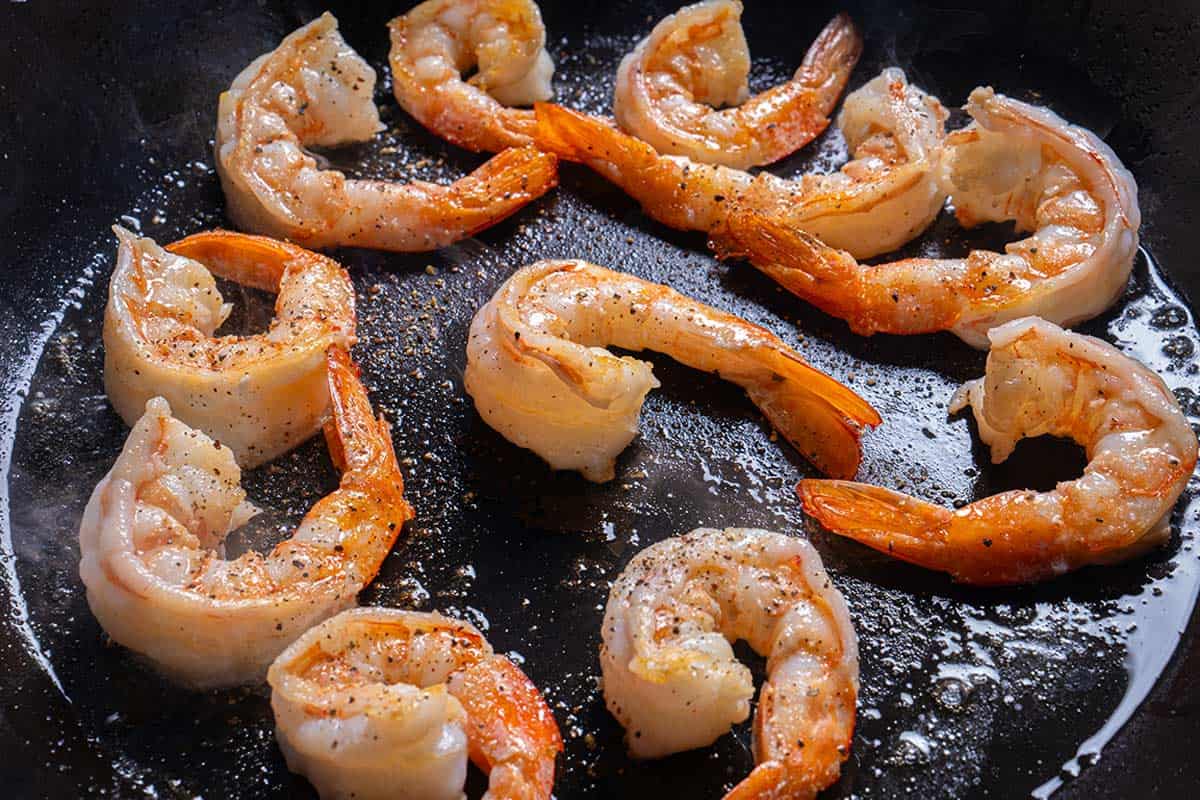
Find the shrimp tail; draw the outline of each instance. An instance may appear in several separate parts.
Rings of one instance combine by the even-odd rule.
[[[863,269],[850,254],[829,246],[813,235],[788,225],[774,216],[747,209],[734,209],[726,226],[710,235],[709,246],[720,260],[744,259],[790,292],[825,312],[847,321],[859,335],[870,335],[878,330],[878,323],[870,312],[871,298],[862,286],[861,274]]]
[[[365,389],[359,379],[359,369],[345,349],[336,345],[330,347],[326,354],[327,375],[333,413],[324,430],[331,459],[342,474],[341,488],[361,487],[379,494],[386,493],[392,497],[388,507],[398,509],[400,517],[396,529],[415,514],[403,495],[404,483],[392,444],[390,426],[382,416],[375,418]]]
[[[747,173],[716,165],[694,162],[678,157],[660,154],[653,146],[618,129],[609,120],[581,113],[551,103],[536,103],[535,107],[536,129],[534,137],[535,144],[567,161],[584,164],[614,184],[640,205],[645,213],[657,221],[673,229],[707,231],[721,225],[727,212],[727,199],[736,196],[751,178]]]
[[[862,456],[860,441],[863,429],[881,424],[881,417],[871,405],[847,387],[793,355],[782,351],[774,380],[748,388],[748,394],[776,428],[809,460],[825,474],[840,478],[854,477]]]
[[[810,47],[794,79],[806,85],[821,89],[822,114],[827,116],[833,109],[862,53],[863,41],[861,34],[848,13],[842,12],[831,19]]]
[[[813,43],[790,81],[765,92],[739,108],[745,117],[753,119],[753,134],[762,152],[760,163],[769,163],[796,151],[820,135],[829,125],[830,117],[862,52],[862,38],[850,17],[843,12],[832,19]]]
[[[494,655],[455,674],[450,681],[451,692],[462,704],[471,723],[468,738],[470,757],[473,763],[489,775],[489,787],[485,798],[549,798],[553,789],[556,756],[563,750],[562,735],[539,690],[515,664],[503,656]]]
[[[776,760],[759,763],[750,774],[725,795],[723,800],[811,800],[817,796],[816,787],[828,786],[837,781],[840,770],[841,757],[832,759],[831,767],[825,770],[823,775],[813,774],[816,770],[811,767],[806,768]]]
[[[572,110],[556,104],[539,102],[534,105],[536,120],[535,142],[540,147],[564,160],[588,164],[601,160],[628,167],[653,167],[659,157],[651,146],[619,130],[604,119]]]
[[[763,686],[755,716],[754,738],[757,764],[750,774],[725,795],[724,800],[793,800],[797,798],[816,798],[818,787],[829,787],[838,780],[842,762],[846,759],[853,741],[854,725],[852,715],[848,725],[835,733],[836,717],[827,719],[819,726],[825,730],[811,730],[802,746],[775,756],[762,750],[763,743],[774,737],[767,731],[771,719],[785,713],[786,703],[778,709],[775,686],[768,681]],[[849,696],[857,698],[857,688],[848,686]]]
[[[167,245],[164,249],[174,254],[197,261],[219,276],[259,290],[278,293],[286,265],[293,261],[303,261],[314,256],[311,252],[290,243],[267,237],[217,229],[194,234]]]
[[[809,479],[800,481],[797,491],[805,511],[833,533],[850,538],[879,551],[926,568],[955,573],[950,535],[950,527],[955,514],[950,510],[883,487],[846,481]]]
[[[720,259],[745,259],[790,291],[819,306],[821,299],[830,300],[834,289],[842,289],[854,280],[860,267],[849,254],[831,247],[807,232],[790,226],[774,216],[745,208],[737,208],[729,216],[727,225],[709,237],[709,246]]]
[[[557,157],[534,147],[508,148],[490,159],[476,170],[448,187],[451,202],[463,219],[466,235],[472,235],[489,227],[506,218],[558,185]]]

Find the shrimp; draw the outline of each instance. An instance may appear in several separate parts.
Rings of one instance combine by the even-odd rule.
[[[730,224],[733,209],[757,212],[787,227],[806,231],[861,258],[895,249],[925,230],[945,203],[939,175],[946,112],[937,100],[907,82],[903,72],[893,67],[848,96],[837,122],[855,158],[837,173],[786,180],[765,172],[755,175],[718,165],[703,164],[680,156],[660,155],[654,148],[597,119],[551,104],[537,104],[537,144],[562,158],[586,164],[630,194],[652,218],[674,229],[702,231],[716,237]]]
[[[603,482],[615,476],[615,458],[636,436],[638,416],[646,394],[658,385],[650,364],[631,357],[619,357],[601,348],[608,344],[634,351],[650,349],[662,352],[691,367],[712,372],[743,387],[775,427],[808,459],[829,475],[854,475],[861,456],[859,440],[863,428],[881,422],[875,410],[854,392],[813,367],[771,332],[691,299],[665,286],[580,261],[542,261],[518,270],[475,315],[469,331],[465,385],[483,419],[511,442],[534,451],[554,468],[579,470],[588,480]]]
[[[437,614],[382,608],[358,608],[339,614],[302,635],[277,658],[268,671],[277,738],[291,770],[307,776],[322,798],[400,798],[404,800],[457,800],[463,796],[467,757],[489,775],[488,800],[551,798],[556,756],[563,748],[558,726],[538,689],[511,660],[495,653],[479,631],[468,623]]]
[[[313,505],[293,535],[265,556],[250,551],[232,561],[223,559],[223,539],[257,512],[240,486],[240,470],[230,449],[171,416],[168,401],[153,397],[132,430],[117,461],[90,497],[80,526],[81,573],[92,612],[112,639],[145,657],[173,679],[195,687],[229,686],[261,679],[271,661],[304,630],[355,603],[356,595],[375,575],[412,511],[403,495],[403,481],[392,447],[388,424],[373,417],[370,403],[347,353],[335,345],[328,350],[326,370],[334,414],[325,431],[332,459],[342,474],[339,488]]]
[[[132,426],[153,396],[165,397],[179,419],[230,446],[240,466],[251,468],[282,454],[316,433],[329,411],[325,352],[332,344],[347,348],[354,344],[356,323],[353,287],[347,274],[335,261],[293,245],[263,237],[220,231],[196,234],[163,249],[150,239],[114,226],[119,242],[117,263],[110,284],[104,324],[105,385],[114,409]],[[250,336],[213,336],[230,312],[206,264],[224,278],[277,294],[275,317],[265,334]]]
[[[964,259],[913,258],[872,266],[858,264],[853,254],[749,210],[739,213],[714,244],[723,255],[743,255],[787,289],[832,315],[847,320],[855,332],[866,335],[878,332],[909,334],[948,330],[976,348],[988,347],[987,330],[1011,319],[1034,315],[1068,327],[1108,309],[1124,289],[1136,254],[1140,221],[1135,181],[1110,148],[1090,132],[1068,123],[1053,113],[980,88],[973,91],[966,107],[975,123],[947,138],[944,179],[962,225],[1009,220],[1033,235],[1006,246],[1004,254],[976,249]]]
[[[847,14],[837,15],[817,37],[792,79],[749,99],[748,83],[750,56],[740,22],[743,7],[740,0],[706,0],[683,8],[663,19],[620,63],[612,106],[619,125],[660,152],[743,170],[779,160],[807,144],[827,128],[829,117],[861,53],[862,39]]]
[[[538,5],[532,0],[427,0],[389,23],[391,46],[389,57],[394,93],[400,106],[436,135],[472,151],[498,152],[510,147],[531,146],[535,120],[532,110],[509,107],[530,105],[551,98],[554,63],[545,48],[545,31]],[[478,69],[469,80],[463,80],[463,73],[472,68]]]
[[[742,639],[767,660],[767,676],[760,694],[753,730],[755,769],[726,796],[727,800],[761,798],[811,798],[837,779],[852,742],[858,687],[857,639],[844,599],[831,582],[815,549],[805,541],[761,529],[701,529],[651,545],[636,555],[611,587],[604,618],[600,654],[606,707],[626,729],[626,744],[634,758],[654,758],[709,745],[749,715],[753,684],[750,670],[735,659],[731,644]]]
[[[304,148],[370,140],[382,127],[373,99],[375,72],[341,39],[334,16],[327,13],[286,37],[277,49],[255,60],[241,72],[220,99],[215,149],[217,167],[231,219],[241,228],[317,248],[352,246],[398,251],[431,250],[448,245],[499,222],[557,185],[555,158],[531,148],[512,149],[493,158],[471,174],[446,187],[419,181],[407,184],[376,180],[349,179],[341,172],[322,168]]]
[[[1086,449],[1089,462],[1081,478],[1060,483],[1052,492],[1012,491],[981,499],[955,512],[881,487],[839,481],[802,481],[798,488],[805,510],[830,530],[926,568],[948,572],[959,582],[983,585],[1015,584],[1044,580],[1090,564],[1108,564],[1131,558],[1165,542],[1169,536],[1169,517],[1197,462],[1197,439],[1172,394],[1157,375],[1102,340],[1066,331],[1042,319],[1024,318],[992,329],[985,376],[961,386],[950,407],[955,411],[971,405],[983,441],[990,446],[993,463],[1005,460],[1022,437],[1049,435],[1071,438]]]

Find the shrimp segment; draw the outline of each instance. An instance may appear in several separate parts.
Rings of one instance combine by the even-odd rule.
[[[202,430],[232,448],[240,466],[254,467],[287,451],[316,433],[329,411],[325,350],[332,345],[349,348],[355,341],[354,289],[345,270],[332,260],[294,245],[266,238],[222,231],[198,233],[163,249],[149,239],[114,226],[119,242],[117,264],[111,279],[104,328],[106,390],[115,409],[130,426],[143,414],[147,401],[158,395],[166,399],[182,422]],[[222,297],[209,270],[242,284],[277,294],[275,317],[266,333],[254,336],[213,336],[232,308]]]
[[[948,330],[976,348],[988,347],[987,330],[1013,318],[1036,315],[1066,327],[1099,314],[1115,301],[1127,282],[1137,247],[1140,218],[1135,181],[1109,147],[1090,132],[1066,122],[1053,113],[980,88],[973,91],[966,108],[976,122],[947,139],[944,179],[962,225],[1011,220],[1033,235],[1005,246],[1005,254],[973,250],[966,259],[909,259],[873,266],[859,264],[853,255],[750,209],[740,209],[714,246],[726,256],[743,255],[790,291],[834,316],[847,320],[855,332],[866,335],[878,332],[906,334]]]
[[[91,610],[112,639],[146,657],[174,679],[196,687],[228,686],[260,679],[271,661],[301,632],[354,603],[357,593],[373,578],[412,511],[403,495],[403,480],[392,449],[389,425],[374,418],[369,401],[346,351],[332,346],[327,353],[328,394],[332,397],[333,416],[325,431],[335,466],[342,472],[340,488],[314,504],[293,535],[265,556],[251,551],[229,562],[222,557],[224,538],[256,513],[240,485],[240,470],[230,449],[171,416],[171,406],[160,396],[149,401],[112,469],[94,490],[80,527],[81,573]]]
[[[1043,435],[1068,437],[1085,447],[1089,461],[1082,478],[1061,483],[1051,492],[1012,491],[988,497],[954,511],[876,486],[837,481],[805,480],[797,488],[806,511],[832,531],[924,567],[950,573],[959,582],[987,585],[1022,583],[1047,579],[1089,564],[1108,564],[1129,558],[1167,541],[1171,511],[1197,462],[1197,439],[1172,394],[1154,373],[1105,342],[1063,330],[1044,320],[1026,317],[993,329],[985,376],[961,387],[950,408],[972,407],[982,439],[991,447],[993,462],[1006,460],[1019,438]]]
[[[589,166],[632,196],[649,216],[670,227],[719,235],[732,223],[733,211],[761,213],[780,225],[809,232],[862,258],[895,249],[925,230],[944,204],[945,195],[938,177],[946,112],[937,100],[908,83],[902,71],[890,68],[847,97],[838,122],[854,157],[840,172],[788,180],[766,173],[752,174],[718,165],[703,164],[680,156],[661,155],[652,147],[601,120],[551,104],[536,104],[538,145],[562,158]]]
[[[816,39],[792,79],[750,98],[748,86],[750,55],[740,21],[743,8],[741,0],[706,0],[683,8],[663,19],[622,61],[617,74],[613,105],[616,120],[625,131],[645,141],[660,153],[684,156],[700,162],[743,169],[774,162],[802,147],[823,132],[862,50],[862,39],[849,17],[843,13],[834,18]]]
[[[600,655],[606,706],[626,729],[626,744],[634,758],[654,758],[709,745],[749,715],[753,686],[750,670],[735,659],[731,644],[742,639],[767,660],[767,677],[761,691],[753,730],[756,767],[726,798],[811,798],[838,779],[841,764],[848,756],[855,723],[858,682],[857,640],[843,597],[831,583],[814,548],[806,541],[762,530],[730,528],[724,530],[702,529],[652,545],[636,555],[612,586],[605,612]]]
[[[236,77],[230,89],[220,96],[216,142],[216,162],[231,219],[241,228],[314,247],[355,246],[397,251],[423,251],[445,246],[499,222],[557,185],[556,159],[529,147],[500,154],[472,173],[448,186],[417,181],[406,185],[387,181],[349,179],[341,172],[322,168],[304,148],[370,140],[382,127],[373,99],[375,72],[341,39],[334,16],[327,13],[286,37],[277,49],[255,60]]]
[[[398,104],[429,130],[452,143],[473,151],[497,152],[510,147],[531,146],[535,120],[532,110],[507,107],[528,105],[551,98],[554,64],[545,48],[545,31],[538,5],[532,0],[427,0],[389,23],[391,42],[389,60],[393,77],[393,88]],[[478,71],[467,81],[461,75],[474,66]]]
[[[291,770],[307,776],[323,798],[401,798],[405,800],[457,800],[463,796],[467,757],[490,776],[486,797],[492,800],[551,798],[556,756],[563,749],[558,727],[539,690],[512,661],[495,653],[479,631],[467,623],[437,614],[378,608],[359,608],[342,613],[302,635],[275,660],[268,673],[278,740]]]
[[[607,344],[635,351],[647,349],[663,352],[689,366],[716,374],[743,387],[769,420],[803,455],[829,475],[854,475],[861,456],[859,440],[863,428],[880,423],[879,415],[854,392],[816,369],[771,332],[691,299],[666,287],[580,261],[543,261],[518,270],[474,317],[469,333],[465,384],[484,420],[513,443],[533,450],[556,469],[578,469],[587,479],[600,482],[614,478],[616,458],[637,433],[638,415],[647,392],[659,385],[648,363],[601,349]]]

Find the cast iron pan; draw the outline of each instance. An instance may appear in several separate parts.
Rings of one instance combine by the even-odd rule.
[[[824,534],[803,518],[792,491],[808,470],[733,386],[652,356],[663,385],[648,399],[640,437],[620,461],[618,479],[601,487],[549,469],[481,424],[461,386],[465,335],[471,314],[517,266],[546,257],[581,257],[657,280],[772,328],[876,404],[887,422],[867,438],[862,477],[951,505],[1013,486],[1045,488],[1082,468],[1079,449],[1057,442],[1025,442],[1005,466],[991,467],[968,420],[946,416],[951,389],[982,371],[984,357],[949,336],[862,339],[786,294],[745,264],[717,264],[698,235],[679,235],[651,222],[622,194],[584,170],[567,166],[559,190],[473,241],[436,254],[408,256],[340,250],[359,290],[362,343],[355,349],[377,406],[391,417],[417,515],[361,601],[462,614],[484,629],[498,650],[517,654],[548,697],[567,741],[556,789],[559,797],[717,797],[752,768],[746,725],[708,749],[641,765],[628,760],[596,686],[599,625],[608,582],[639,547],[700,525],[768,527],[812,538],[850,605],[862,645],[862,692],[854,751],[830,797],[1006,797],[1058,791],[1060,797],[1195,796],[1200,764],[1193,752],[1200,652],[1190,619],[1200,573],[1194,541],[1200,504],[1192,491],[1180,503],[1170,546],[1120,568],[1090,569],[1036,588],[975,592]],[[265,687],[200,694],[174,688],[106,638],[88,611],[77,572],[77,523],[87,495],[113,461],[127,432],[102,391],[100,326],[115,244],[106,228],[119,219],[164,242],[226,221],[209,150],[217,96],[243,66],[326,6],[262,0],[200,9],[153,3],[6,3],[0,14],[0,253],[0,370],[4,383],[0,560],[0,773],[3,796],[305,797],[312,791],[287,771],[275,745]],[[852,87],[893,63],[953,107],[978,83],[1048,105],[1107,138],[1140,183],[1144,248],[1125,297],[1112,311],[1084,326],[1152,364],[1196,414],[1197,332],[1181,293],[1197,292],[1199,169],[1193,150],[1200,31],[1186,4],[993,2],[978,8],[847,2],[868,43]],[[607,111],[616,62],[671,4],[543,2],[561,102],[590,111]],[[396,108],[385,78],[377,97],[390,130],[371,145],[326,154],[343,170],[371,176],[451,178],[481,161],[426,134]],[[252,497],[271,511],[232,543],[232,550],[276,542],[335,478],[320,438],[246,478]],[[759,88],[790,72],[817,31],[841,5],[753,2],[745,17]],[[385,74],[386,20],[405,9],[333,4],[347,40]],[[946,218],[908,250],[936,255],[1005,241],[1013,231],[1000,227],[964,235]],[[270,298],[226,286],[239,311],[229,330],[261,328],[270,313]],[[793,173],[837,160],[840,142],[831,133],[776,170]]]

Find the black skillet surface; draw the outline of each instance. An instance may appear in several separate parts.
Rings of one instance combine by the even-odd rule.
[[[1062,797],[1194,796],[1200,773],[1191,745],[1200,695],[1200,650],[1190,618],[1200,570],[1193,544],[1200,502],[1181,502],[1171,546],[1127,566],[1087,570],[1040,588],[972,592],[821,533],[801,515],[791,489],[810,469],[771,433],[750,403],[731,386],[652,356],[663,385],[647,402],[641,437],[620,460],[618,479],[601,488],[550,470],[482,425],[460,387],[465,331],[473,312],[516,266],[543,257],[582,257],[661,281],[771,327],[876,404],[887,423],[868,437],[862,477],[951,504],[1015,486],[1046,487],[1082,466],[1078,449],[1055,442],[1026,442],[1005,466],[991,467],[968,422],[945,415],[951,389],[982,370],[983,357],[949,336],[862,339],[783,293],[744,264],[719,265],[696,236],[676,234],[650,222],[621,194],[583,170],[567,167],[560,190],[476,240],[431,256],[341,251],[359,289],[362,343],[356,350],[377,405],[391,417],[417,515],[362,602],[444,609],[483,626],[498,650],[517,653],[551,702],[567,742],[556,790],[559,797],[717,796],[752,767],[746,725],[708,749],[645,765],[629,762],[596,687],[599,622],[609,581],[639,547],[699,525],[761,525],[812,537],[850,604],[862,644],[862,693],[854,752],[830,797],[1006,797],[1048,792],[1063,777]],[[6,259],[0,307],[0,371],[5,385],[0,454],[8,496],[0,508],[0,592],[7,609],[0,631],[0,774],[4,796],[291,797],[311,791],[287,772],[274,744],[265,688],[198,694],[173,688],[105,638],[88,611],[77,575],[77,522],[88,493],[114,459],[126,432],[102,393],[99,330],[114,245],[106,227],[119,218],[164,242],[225,221],[209,149],[217,94],[245,64],[325,7],[308,3],[236,2],[208,10],[180,10],[146,3],[8,4],[0,11],[0,239]],[[849,3],[868,40],[854,86],[891,63],[953,106],[980,82],[1045,103],[1105,136],[1140,181],[1145,246],[1177,285],[1195,295],[1199,166],[1191,151],[1200,35],[1193,10],[1107,2],[1036,4],[996,1],[978,9]],[[561,102],[606,111],[616,61],[668,6],[543,3]],[[1196,332],[1191,315],[1144,256],[1122,304],[1085,328],[1150,361],[1196,412]],[[389,177],[453,177],[479,162],[416,128],[395,105],[383,80],[378,99],[391,130],[371,145],[328,154],[343,169]],[[263,547],[277,539],[335,479],[322,443],[315,441],[245,479],[253,498],[271,511],[231,545]],[[745,17],[760,87],[788,72],[835,6],[752,3]],[[388,10],[337,6],[347,40],[379,68],[384,64]],[[1012,232],[1000,229],[964,236],[945,219],[911,251],[957,253],[968,243],[996,245]],[[230,330],[262,326],[270,299],[227,286],[240,311]],[[828,135],[778,171],[829,167],[840,154],[836,135]]]

